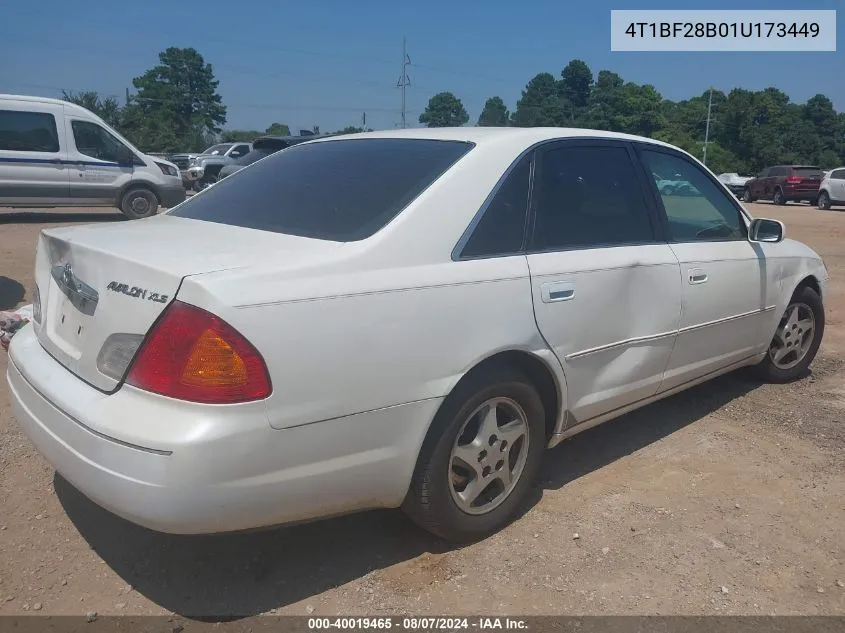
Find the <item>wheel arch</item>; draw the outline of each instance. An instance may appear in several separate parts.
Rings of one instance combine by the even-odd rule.
[[[792,296],[801,289],[805,287],[809,287],[813,290],[823,299],[821,286],[817,278],[814,274],[810,274],[803,277],[796,286],[793,291]]]
[[[120,210],[125,194],[133,189],[144,189],[148,190],[154,194],[160,206],[162,198],[157,186],[153,183],[145,180],[131,180],[119,189],[115,199],[115,206]]]
[[[560,421],[565,400],[565,378],[559,366],[560,377],[549,361],[532,352],[518,349],[507,349],[498,351],[478,361],[453,385],[440,408],[442,408],[448,398],[470,379],[480,373],[500,367],[514,368],[523,373],[537,390],[543,404],[545,415],[546,440],[550,440]]]

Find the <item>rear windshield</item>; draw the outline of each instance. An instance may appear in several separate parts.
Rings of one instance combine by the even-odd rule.
[[[470,149],[473,144],[456,141],[392,138],[375,139],[336,140],[302,144],[281,151],[247,169],[241,170],[179,206],[169,213],[174,216],[320,239],[345,242],[363,239],[377,232]]]
[[[796,176],[804,177],[806,178],[817,177],[821,178],[823,174],[821,169],[817,167],[809,166],[802,166],[798,167],[793,167],[793,171]]]
[[[273,153],[270,149],[256,149],[240,157],[233,160],[235,164],[244,166],[249,165]]]

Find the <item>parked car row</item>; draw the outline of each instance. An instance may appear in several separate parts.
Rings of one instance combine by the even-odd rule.
[[[743,192],[743,202],[753,202],[757,200],[770,200],[777,205],[783,205],[790,201],[806,201],[812,204],[816,204],[823,173],[820,167],[804,165],[779,165],[764,169],[760,174],[746,182]]]
[[[186,153],[171,155],[171,159],[179,168],[183,183],[186,189],[201,191],[226,176],[275,152],[299,143],[328,135],[302,133],[298,136],[266,136],[260,137],[251,142],[225,143],[215,144],[199,154]]]

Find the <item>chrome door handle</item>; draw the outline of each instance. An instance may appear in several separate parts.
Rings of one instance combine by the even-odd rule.
[[[574,285],[570,282],[549,282],[541,285],[541,295],[543,303],[548,303],[566,301],[573,299],[575,295]]]
[[[708,278],[707,274],[703,270],[699,269],[693,269],[689,271],[689,284],[698,284],[705,283]]]

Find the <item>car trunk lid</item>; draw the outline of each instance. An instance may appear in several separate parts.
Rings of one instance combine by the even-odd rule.
[[[791,184],[796,191],[803,192],[811,192],[817,190],[821,183],[823,177],[823,173],[821,169],[817,167],[794,167],[791,174],[787,179],[787,183]]]
[[[293,264],[320,260],[325,254],[341,247],[339,243],[247,229],[163,215],[145,220],[43,230],[39,238],[36,254],[36,319],[34,325],[39,342],[55,359],[83,380],[101,390],[112,391],[120,381],[98,370],[97,357],[109,335],[121,333],[144,335],[176,295],[183,279],[187,276],[250,266],[274,258]]]

